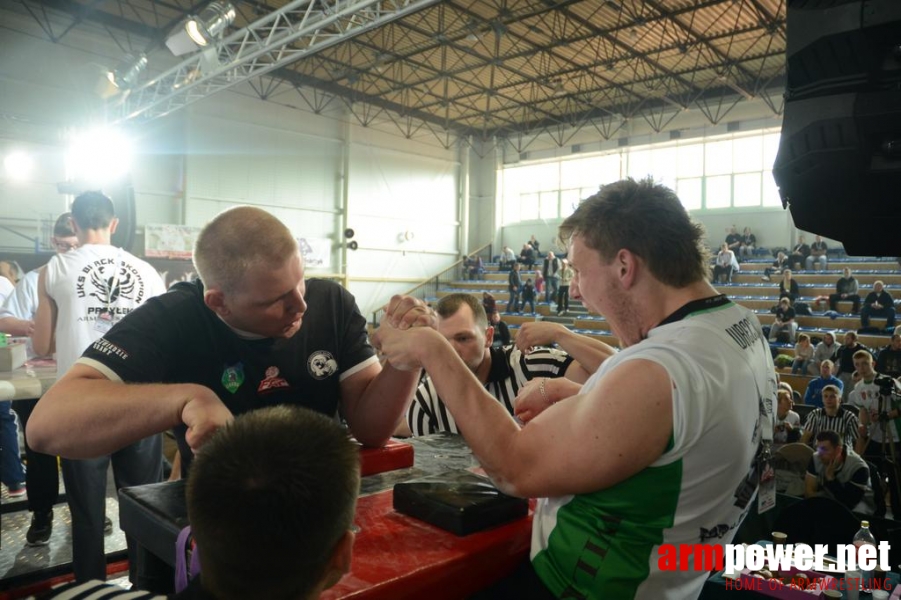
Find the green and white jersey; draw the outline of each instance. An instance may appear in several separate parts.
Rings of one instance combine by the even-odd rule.
[[[637,598],[683,600],[698,597],[708,573],[689,564],[688,570],[662,571],[657,567],[661,544],[729,544],[755,496],[759,477],[755,458],[767,428],[770,433],[777,384],[769,347],[754,314],[721,296],[689,303],[649,332],[647,339],[607,359],[583,387],[583,393],[593,388],[603,376],[625,361],[635,359],[652,360],[665,368],[672,381],[673,432],[665,453],[649,467],[610,488],[580,495],[540,499],[534,516],[531,557],[534,568],[547,587],[558,597],[624,599]],[[639,421],[633,435],[643,435]]]

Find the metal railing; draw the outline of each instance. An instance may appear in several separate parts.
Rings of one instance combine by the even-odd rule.
[[[464,265],[465,258],[457,261],[445,269],[403,294],[428,302],[432,298],[436,297],[441,288],[453,282],[465,278]],[[490,262],[492,258],[492,244],[488,243],[472,252],[465,257],[478,256],[482,258],[483,262]],[[372,326],[377,328],[384,313],[384,309],[380,308],[372,312]]]

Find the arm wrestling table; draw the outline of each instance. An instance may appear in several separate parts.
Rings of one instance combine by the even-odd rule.
[[[442,434],[407,440],[415,448],[414,466],[363,477],[355,521],[360,530],[357,534],[351,571],[334,587],[324,593],[322,598],[387,599],[428,597],[433,600],[462,598],[511,573],[516,564],[528,556],[531,534],[531,516],[488,530],[461,537],[394,511],[392,505],[394,483],[454,470],[478,467],[462,437]],[[175,543],[178,532],[188,524],[184,495],[186,483],[180,481],[120,489],[120,522],[122,529],[148,551],[171,566],[175,561]],[[379,452],[379,449],[364,449],[363,452]]]

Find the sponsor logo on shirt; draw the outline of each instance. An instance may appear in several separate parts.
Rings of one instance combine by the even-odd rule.
[[[316,351],[309,357],[307,365],[308,371],[312,377],[318,380],[325,379],[338,371],[338,363],[330,352],[326,351]]]
[[[227,366],[223,372],[221,380],[222,384],[227,390],[233,394],[238,390],[243,383],[245,379],[243,364],[239,362],[234,365]]]
[[[271,366],[266,369],[264,380],[258,385],[258,392],[263,392],[269,390],[289,387],[288,383],[284,378],[278,377],[279,373],[279,369],[275,366]]]

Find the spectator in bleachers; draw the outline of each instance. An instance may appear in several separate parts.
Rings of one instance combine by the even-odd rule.
[[[782,297],[775,311],[775,319],[770,329],[769,338],[770,342],[784,341],[784,337],[788,339],[787,343],[793,343],[797,329],[797,324],[795,320],[795,312],[788,298]]]
[[[793,279],[791,269],[785,269],[782,274],[782,278],[779,285],[779,292],[780,300],[783,298],[787,298],[792,305],[800,296],[799,287],[797,281]]]
[[[731,278],[736,261],[735,255],[733,251],[729,249],[728,244],[724,242],[721,246],[720,252],[717,254],[713,270],[713,283],[727,283],[731,282]]]
[[[727,232],[725,243],[729,250],[737,254],[740,250],[742,242],[742,236],[738,234],[736,226],[732,225]]]
[[[873,291],[868,294],[864,300],[860,315],[861,325],[864,328],[870,327],[870,317],[886,317],[886,328],[893,328],[895,325],[895,311],[893,299],[889,293],[884,289],[884,285],[881,280],[877,280],[874,284]]]
[[[493,320],[499,315],[496,300],[492,294],[486,291],[482,293],[482,305],[489,323],[493,325]]]
[[[751,257],[756,247],[756,236],[751,231],[750,227],[745,227],[741,236],[740,255],[743,257]]]
[[[853,357],[856,352],[867,349],[863,345],[859,343],[857,333],[853,331],[849,331],[845,333],[842,346],[838,347],[833,357],[835,365],[833,371],[836,376],[841,379],[844,385],[843,394],[843,399],[847,401],[847,397],[853,387],[853,375],[855,371],[854,361]]]
[[[521,296],[522,297],[521,304],[522,312],[525,312],[526,303],[528,303],[530,308],[529,312],[533,314],[535,313],[535,288],[531,278],[527,278],[526,282],[522,285]]]
[[[844,385],[842,381],[833,375],[833,370],[834,364],[831,360],[827,359],[822,361],[819,368],[820,376],[810,381],[807,387],[804,399],[804,404],[820,407],[824,406],[822,396],[822,392],[825,387],[829,385],[836,387],[841,395]]]
[[[804,235],[799,235],[798,242],[793,248],[789,258],[789,268],[803,269],[805,266],[807,257],[810,255],[810,246],[805,241]]]
[[[792,365],[792,374],[806,374],[809,365],[813,358],[814,348],[810,342],[810,338],[807,334],[803,333],[799,335],[794,351],[794,359]]]
[[[901,335],[897,333],[892,335],[890,344],[886,346],[879,352],[876,363],[876,371],[883,374],[896,378],[901,377]]]
[[[841,393],[837,387],[832,385],[827,385],[822,389],[823,407],[815,409],[809,413],[804,425],[801,442],[811,445],[821,431],[834,431],[841,437],[845,445],[850,448],[854,447],[859,434],[859,420],[852,410],[841,410]]]
[[[815,452],[808,465],[805,480],[805,498],[824,497],[832,499],[851,510],[863,499],[870,477],[868,465],[865,460],[846,444],[836,432],[826,430],[816,435]]]
[[[836,281],[836,293],[829,295],[829,306],[831,311],[837,311],[837,303],[841,300],[851,301],[853,303],[852,310],[852,314],[857,314],[860,309],[860,296],[858,295],[859,287],[858,281],[851,273],[850,268],[846,267],[843,270],[843,275]]]
[[[540,296],[545,285],[545,280],[540,270],[535,271],[535,290],[537,295]]]
[[[513,264],[516,262],[516,255],[509,246],[505,245],[500,256],[499,261],[499,269],[504,270],[511,269]]]
[[[562,267],[560,273],[560,286],[558,291],[557,308],[557,315],[566,314],[569,310],[569,291],[571,282],[575,274],[574,270],[570,265],[567,259],[561,259]]]
[[[793,443],[799,441],[801,436],[801,428],[800,417],[797,412],[792,410],[793,406],[792,393],[781,388],[777,393],[778,400],[776,417],[774,421],[774,436],[773,438],[774,446],[789,443]]]
[[[857,377],[853,388],[848,395],[848,404],[858,407],[867,406],[871,405],[876,406],[873,401],[878,399],[879,391],[879,387],[874,381],[877,374],[874,368],[874,359],[871,353],[866,350],[860,350],[854,354],[855,373]]]
[[[530,240],[526,243],[534,250],[534,254],[536,258],[541,257],[540,248],[540,243],[536,238],[534,234],[530,236]]]
[[[810,247],[810,253],[805,260],[805,265],[807,270],[813,270],[815,263],[824,270],[828,267],[827,251],[828,247],[826,243],[820,235],[816,235],[815,240]]]
[[[528,270],[532,269],[535,263],[535,256],[536,254],[534,249],[529,243],[525,243],[520,253],[519,259],[519,263],[523,264]]]
[[[508,276],[508,286],[509,298],[507,308],[507,313],[517,312],[519,309],[519,303],[522,286],[522,282],[520,273],[521,269],[521,263],[514,263],[513,267]]]
[[[760,277],[764,281],[770,281],[773,274],[781,274],[788,264],[788,259],[784,252],[779,251],[776,256],[775,260],[773,262],[771,267],[766,267],[764,271],[764,276]]]
[[[555,256],[554,252],[549,251],[544,259],[542,271],[546,281],[545,302],[550,303],[556,300],[559,287],[559,273],[561,265],[560,259]]]
[[[469,280],[476,280],[480,279],[482,274],[484,271],[484,265],[480,256],[472,256],[468,258],[468,265],[467,272]]]
[[[823,361],[829,360],[830,364],[830,374],[833,364],[831,360],[837,349],[835,334],[832,332],[827,332],[823,334],[823,338],[821,342],[817,344],[815,349],[812,363],[808,366],[808,374],[815,375],[820,372],[820,367]]]

